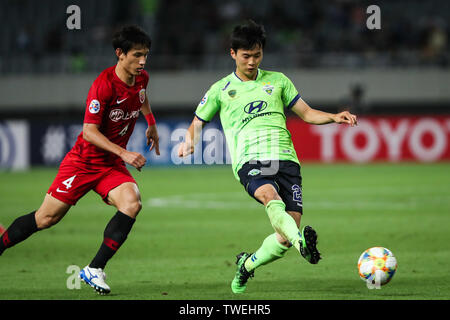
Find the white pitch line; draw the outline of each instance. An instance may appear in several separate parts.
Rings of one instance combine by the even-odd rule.
[[[258,204],[251,199],[245,199],[245,193],[227,192],[229,193],[200,193],[192,194],[174,195],[165,197],[151,198],[147,200],[147,205],[151,207],[174,207],[188,209],[214,209],[218,210],[241,209],[254,209],[258,207]]]
[[[164,197],[158,197],[147,199],[146,204],[150,207],[156,207],[160,208],[167,207],[172,207],[188,209],[207,209],[224,210],[247,209],[258,209],[261,205],[251,198],[244,192],[226,192],[222,193],[202,193],[173,195]],[[330,201],[326,200],[304,199],[304,208],[313,209],[340,210],[344,209],[355,210],[375,209],[386,210],[387,207],[392,210],[405,209],[413,209],[424,205],[423,198],[419,199],[415,198],[405,199],[405,201],[390,200],[381,198],[377,200],[364,201],[346,200]],[[436,203],[449,201],[449,196],[435,196],[433,197],[424,197],[429,201]]]

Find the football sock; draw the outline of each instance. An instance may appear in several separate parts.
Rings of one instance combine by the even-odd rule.
[[[119,248],[125,241],[135,221],[136,220],[123,213],[118,211],[109,222],[106,227],[104,231],[104,239],[96,255],[93,259],[89,265],[89,267],[94,268],[100,268],[104,269],[108,261],[116,252]]]
[[[35,210],[33,212],[15,219],[9,227],[3,234],[0,239],[0,256],[4,251],[4,250],[11,247],[20,242],[25,240],[31,235],[39,230],[36,223],[35,216]]]
[[[294,219],[285,210],[285,205],[283,201],[279,200],[271,200],[266,206],[266,211],[269,217],[271,223],[276,232],[277,232],[285,238],[300,252],[300,247],[299,240],[301,239],[301,235]]]
[[[262,265],[272,262],[278,259],[283,257],[289,248],[285,246],[278,242],[275,232],[267,237],[263,242],[260,248],[248,258],[245,262],[245,268],[250,272],[255,269]]]

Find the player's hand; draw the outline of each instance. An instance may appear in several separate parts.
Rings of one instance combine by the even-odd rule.
[[[156,125],[151,125],[153,126],[149,126],[146,131],[147,142],[147,146],[151,145],[150,146],[150,150],[151,152],[154,148],[157,155],[160,155],[159,146],[159,138],[157,130]]]
[[[139,171],[141,171],[142,167],[145,165],[146,161],[145,157],[139,153],[125,150],[120,155],[121,159],[128,164],[133,166],[134,167]]]
[[[193,153],[194,152],[194,148],[191,144],[186,142],[182,142],[179,147],[178,154],[179,157],[184,157],[189,155]]]
[[[334,119],[334,123],[335,122],[339,124],[346,123],[350,125],[350,126],[354,126],[357,125],[357,117],[346,110],[335,115]]]

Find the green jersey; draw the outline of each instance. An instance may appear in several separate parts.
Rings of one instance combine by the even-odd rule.
[[[233,173],[238,180],[239,178],[237,173],[244,163],[251,161],[278,160],[289,160],[299,163],[292,141],[290,132],[286,129],[286,117],[284,113],[284,107],[291,108],[300,97],[298,92],[292,82],[283,74],[278,72],[259,70],[255,81],[242,81],[234,72],[213,84],[200,102],[195,112],[196,116],[203,121],[209,122],[218,111],[226,138],[231,157]]]

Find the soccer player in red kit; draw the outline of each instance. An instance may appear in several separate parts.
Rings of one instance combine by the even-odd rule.
[[[126,167],[125,162],[140,171],[146,162],[145,157],[138,153],[126,150],[126,146],[131,135],[140,112],[144,115],[148,123],[148,127],[146,131],[147,145],[159,155],[159,139],[155,122],[149,103],[146,92],[149,77],[144,68],[151,43],[149,36],[137,26],[125,26],[113,36],[113,45],[118,60],[116,65],[106,69],[99,75],[90,88],[87,99],[83,128],[75,144],[62,161],[58,172],[39,209],[16,219],[0,238],[0,255],[8,248],[24,240],[37,231],[48,228],[59,222],[73,205],[90,190],[97,192],[107,204],[115,206],[118,210],[104,229],[104,239],[95,257],[80,273],[80,278],[101,294],[110,293],[110,288],[105,282],[106,275],[103,271],[108,261],[125,241],[141,208],[140,193],[137,184]]]

